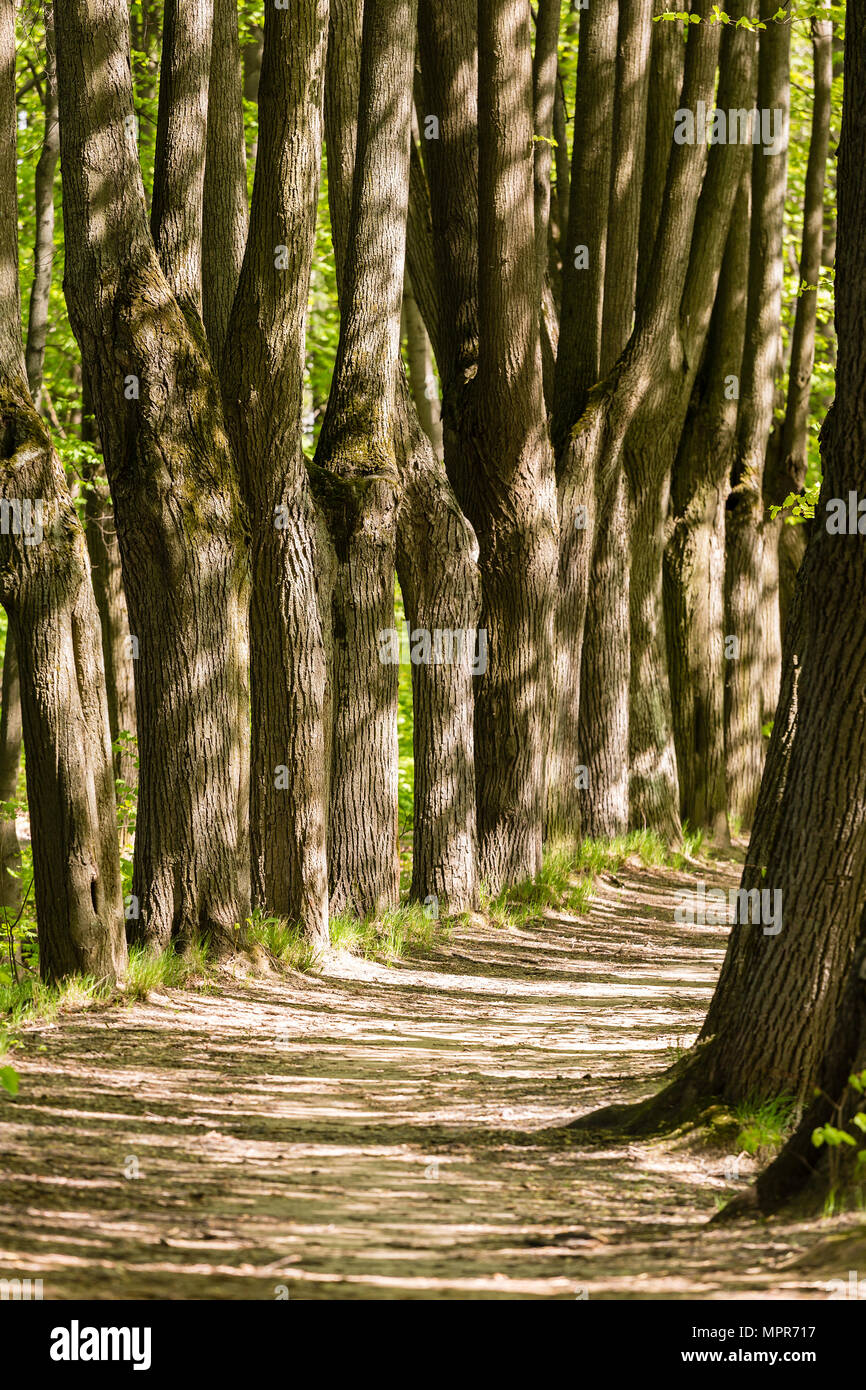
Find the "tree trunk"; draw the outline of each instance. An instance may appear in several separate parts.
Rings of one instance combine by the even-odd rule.
[[[481,627],[487,632],[488,663],[475,688],[475,747],[480,872],[492,893],[540,870],[545,804],[545,753],[551,694],[557,535],[555,480],[544,405],[539,319],[535,283],[530,16],[527,0],[480,0],[478,36],[478,372],[468,399],[470,420],[463,442],[471,450],[471,475],[456,492],[479,540],[482,593]]]
[[[398,476],[394,440],[396,374],[400,347],[400,313],[404,279],[416,7],[415,0],[369,0],[364,9],[357,126],[350,215],[345,223],[345,189],[338,175],[332,209],[336,245],[340,245],[341,329],[330,395],[316,454],[316,490],[327,516],[336,554],[336,575],[332,602],[334,722],[329,840],[329,869],[333,912],[375,913],[396,905],[399,893],[397,842],[397,668],[383,651],[384,635],[394,630],[394,588]],[[329,93],[329,129],[347,129],[345,89]],[[339,84],[352,81],[341,66]]]
[[[821,275],[824,238],[824,195],[832,109],[832,22],[812,18],[813,75],[813,100],[811,133],[805,185],[799,291],[792,334],[788,392],[780,444],[766,482],[765,497],[767,504],[781,506],[789,494],[801,492],[805,482],[808,456],[807,439],[817,313],[817,286]],[[801,525],[784,525],[779,534],[779,593],[780,625],[783,632],[797,571],[805,550],[805,537]]]
[[[77,971],[111,982],[124,971],[126,958],[112,770],[103,667],[83,534],[69,496],[60,462],[28,391],[21,328],[18,272],[15,110],[15,7],[9,0],[0,5],[0,500],[4,513],[0,550],[0,593],[18,658],[32,842],[41,975],[50,982]]]
[[[748,272],[750,175],[748,171],[741,183],[733,215],[703,364],[696,382],[673,473],[671,534],[665,554],[664,601],[681,816],[693,826],[709,828],[723,842],[727,837],[724,726],[724,690],[726,662],[734,658],[727,648],[724,618],[725,508],[736,428],[746,309],[746,285]]]
[[[21,851],[16,829],[16,806],[22,742],[22,729],[18,661],[11,624],[7,629],[2,678],[2,708],[0,715],[0,822],[0,906],[12,910],[13,917],[20,904],[23,886],[20,881]]]
[[[413,410],[401,368],[398,377],[396,412],[396,449],[401,481],[396,554],[397,570],[410,629],[410,650],[428,634],[433,658],[412,662],[414,783],[413,857],[411,895],[417,901],[434,902],[436,909],[455,914],[475,907],[478,893],[473,744],[473,668],[481,666],[487,637],[476,636],[480,596],[476,541]],[[442,656],[437,659],[436,643],[442,643]]]
[[[227,415],[245,496],[251,531],[252,599],[250,613],[252,724],[250,823],[253,896],[263,911],[301,923],[309,939],[319,947],[328,943],[327,835],[328,831],[328,721],[327,656],[333,559],[311,492],[301,446],[305,324],[320,175],[327,0],[304,0],[292,17],[274,8],[267,9],[259,99],[259,136],[249,235],[229,327],[222,374]]]
[[[787,168],[790,25],[770,22],[759,38],[758,110],[781,111],[784,136],[775,152],[756,144],[753,157],[748,307],[737,437],[726,516],[726,633],[736,638],[740,656],[728,666],[726,690],[726,740],[729,813],[745,827],[751,826],[759,789],[764,752],[762,731],[764,648],[761,620],[765,582],[763,472],[773,419],[781,305],[782,239]]]
[[[202,242],[202,316],[214,360],[219,368],[245,250],[248,226],[246,156],[242,97],[243,89],[236,0],[214,0],[212,41],[207,110],[206,158],[203,187]]]
[[[34,249],[34,272],[29,304],[27,340],[25,346],[25,358],[29,388],[35,407],[39,409],[41,400],[45,347],[47,339],[50,294],[54,253],[54,182],[59,152],[59,138],[53,5],[48,1],[44,12],[46,53],[45,58],[44,134],[40,157],[35,171],[34,198],[36,221],[36,235]]]
[[[133,135],[127,10],[118,0],[58,0],[56,11],[66,258],[66,288],[71,323],[85,357],[115,510],[132,639],[138,644],[136,702],[141,775],[132,891],[141,915],[131,920],[134,937],[159,947],[211,937],[223,946],[235,942],[234,926],[249,910],[244,881],[247,852],[237,804],[245,775],[245,729],[239,720],[243,692],[248,574],[238,491],[218,390],[193,306],[185,300],[185,318],[157,260],[147,226],[141,177]],[[195,284],[195,249],[166,234],[162,250],[179,290]],[[202,152],[183,151],[176,168],[201,167]],[[159,225],[175,226],[175,210],[158,203],[159,214],[171,212]],[[201,122],[189,137],[203,140]],[[176,182],[167,169],[166,187]]]
[[[438,388],[433,369],[433,358],[430,340],[416,301],[408,269],[405,278],[403,298],[403,332],[406,342],[411,390],[418,418],[433,448],[435,456],[441,459],[443,454],[441,415]]]

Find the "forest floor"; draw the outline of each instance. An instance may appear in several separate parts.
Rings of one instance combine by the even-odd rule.
[[[707,1227],[718,1205],[742,1188],[754,1166],[690,1138],[605,1143],[544,1132],[604,1103],[643,1097],[700,1028],[723,955],[726,928],[675,924],[676,891],[700,878],[719,887],[737,886],[739,866],[718,861],[683,872],[628,863],[599,880],[590,910],[581,918],[550,914],[527,928],[455,927],[447,939],[388,965],[336,954],[320,974],[220,975],[202,991],[170,990],[138,1004],[95,1007],[23,1026],[13,1060],[22,1080],[18,1097],[0,1097],[0,1278],[42,1278],[45,1299],[505,1298],[828,1298],[828,1279],[847,1280],[850,1260],[827,1236],[862,1230],[862,1217],[808,1222],[787,1220]]]

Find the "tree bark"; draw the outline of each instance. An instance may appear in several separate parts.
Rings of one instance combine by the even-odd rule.
[[[103,667],[83,534],[69,496],[60,462],[28,391],[21,328],[18,272],[15,110],[15,7],[11,0],[0,5],[0,493],[5,523],[0,536],[0,598],[6,610],[19,665],[41,973],[50,982],[77,971],[111,982],[124,971],[126,960],[112,769]]]
[[[725,670],[732,653],[727,649],[724,619],[725,510],[736,430],[746,311],[746,288],[748,273],[750,171],[741,182],[732,220],[703,365],[696,381],[673,472],[671,533],[665,554],[664,601],[681,814],[692,826],[709,828],[719,840],[727,840],[724,702]]]
[[[210,937],[223,947],[236,941],[234,927],[247,913],[245,832],[238,813],[245,773],[245,727],[239,719],[245,689],[245,638],[248,574],[239,495],[217,387],[194,306],[185,301],[186,318],[162,273],[147,226],[142,181],[134,140],[127,7],[116,0],[57,0],[56,13],[66,256],[66,291],[73,330],[82,348],[113,497],[132,635],[139,652],[135,694],[141,771],[132,890],[141,915],[131,920],[134,938],[161,947]],[[177,244],[180,259],[171,266],[173,280],[186,291],[194,282],[194,253],[182,236],[165,238],[163,255]],[[178,167],[202,167],[201,154],[186,150]],[[189,135],[204,141],[202,122]]]
[[[353,163],[351,211],[345,221],[346,194],[341,175],[336,176],[332,207],[341,301],[341,330],[330,395],[316,454],[316,492],[326,514],[336,554],[336,574],[332,603],[334,720],[328,861],[333,912],[375,913],[397,905],[399,890],[397,846],[397,667],[382,657],[382,634],[393,630],[398,475],[394,439],[396,374],[400,349],[400,313],[404,278],[416,10],[415,0],[369,0],[364,8],[359,87],[357,136],[353,150],[346,110],[346,71],[340,63],[340,92],[328,92],[328,131],[340,132],[344,164],[352,148]]]
[[[208,93],[205,171],[202,194],[202,317],[215,363],[221,363],[229,319],[238,283],[246,245],[248,225],[246,157],[242,96],[243,86],[236,0],[214,0],[213,31]]]
[[[263,60],[259,90],[259,135],[249,235],[224,353],[223,384],[228,421],[244,491],[251,532],[252,596],[250,614],[252,725],[250,822],[253,898],[264,911],[301,923],[309,939],[319,947],[328,943],[327,829],[328,825],[328,724],[327,655],[333,561],[311,490],[302,452],[302,400],[307,302],[315,232],[322,145],[324,73],[328,0],[305,0],[291,15],[272,7],[266,10]]]
[[[773,419],[781,310],[782,240],[787,169],[787,138],[789,103],[790,23],[769,21],[759,40],[758,110],[781,111],[785,137],[774,153],[757,144],[753,155],[748,307],[737,435],[726,514],[726,633],[737,638],[740,656],[728,665],[726,689],[726,751],[729,811],[745,828],[751,825],[759,789],[765,748],[762,733],[764,647],[761,628],[765,582],[763,472]]]
[[[767,504],[781,506],[789,494],[803,491],[807,466],[807,437],[817,317],[817,286],[821,275],[824,237],[824,197],[832,108],[832,22],[812,18],[813,81],[813,103],[810,142],[805,184],[799,290],[792,334],[788,392],[779,448],[764,487]],[[784,525],[779,534],[779,601],[781,626],[787,613],[797,570],[805,549],[805,538],[800,526]]]
[[[36,234],[34,249],[34,272],[29,304],[27,340],[25,346],[25,359],[30,393],[36,408],[40,408],[54,251],[54,182],[59,152],[59,138],[53,5],[48,1],[44,13],[46,54],[45,59],[44,131],[42,147],[35,172],[34,191]]]
[[[14,636],[10,625],[7,630],[3,664],[2,689],[2,709],[0,713],[0,804],[2,808],[0,823],[0,906],[17,912],[22,897],[22,885],[20,881],[21,851],[16,829],[16,807],[22,743],[22,729],[19,670]]]

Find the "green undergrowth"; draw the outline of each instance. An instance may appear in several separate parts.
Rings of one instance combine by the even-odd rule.
[[[482,891],[482,910],[494,926],[519,927],[538,918],[545,910],[562,911],[579,915],[587,910],[593,896],[595,880],[601,873],[616,873],[628,859],[637,858],[644,866],[683,869],[699,853],[703,843],[703,832],[685,830],[680,848],[672,849],[653,831],[641,830],[610,840],[584,840],[576,847],[555,844],[545,851],[542,868],[538,875],[506,889],[494,896]]]
[[[32,940],[27,965],[0,960],[0,1020],[7,1027],[34,1020],[53,1021],[59,1014],[100,1004],[133,1002],[165,989],[213,989],[214,965],[206,945],[158,953],[138,946],[131,947],[125,980],[115,986],[80,974],[57,984],[47,984],[38,978],[38,952]],[[545,852],[541,873],[494,896],[482,890],[481,913],[493,926],[519,927],[539,918],[546,910],[580,913],[588,908],[598,874],[617,871],[627,860],[637,858],[643,865],[682,868],[701,849],[702,835],[687,833],[680,848],[671,851],[653,832],[641,831],[610,841],[583,840],[577,847],[555,845]],[[406,903],[384,914],[357,917],[345,913],[330,919],[331,948],[388,964],[399,959],[410,949],[423,951],[448,938],[455,925],[471,926],[472,914],[442,919],[421,903]],[[255,910],[238,929],[239,956],[264,951],[276,964],[301,972],[315,971],[320,965],[320,953],[304,936],[299,926]]]

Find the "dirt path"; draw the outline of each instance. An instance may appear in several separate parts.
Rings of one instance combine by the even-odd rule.
[[[674,893],[695,876],[634,866],[602,880],[587,918],[548,920],[524,930],[460,930],[432,953],[387,966],[337,957],[322,977],[226,979],[210,993],[175,992],[142,1005],[94,1010],[29,1028],[15,1062],[22,1079],[18,1098],[0,1098],[0,1278],[43,1278],[44,1298],[511,1297],[828,1297],[826,1272],[812,1282],[790,1262],[828,1233],[826,1226],[781,1223],[707,1230],[706,1221],[735,1186],[725,1175],[725,1155],[670,1142],[609,1147],[554,1143],[534,1133],[602,1103],[647,1094],[656,1075],[699,1030],[722,957],[725,928],[677,926]],[[718,865],[698,875],[723,887],[735,883],[735,867]]]

